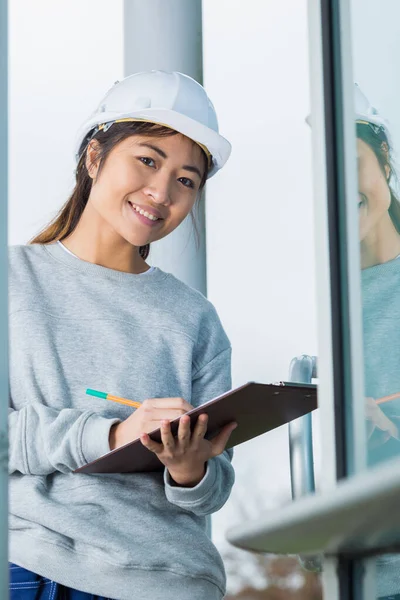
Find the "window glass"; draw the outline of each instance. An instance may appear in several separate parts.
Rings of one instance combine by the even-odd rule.
[[[376,467],[400,454],[400,192],[399,182],[400,114],[398,101],[400,90],[398,74],[400,51],[400,3],[396,0],[351,0],[351,28],[353,63],[355,126],[358,193],[354,200],[357,204],[358,218],[358,230],[353,233],[359,238],[361,282],[364,376],[365,397],[353,401],[364,402],[366,435],[366,462],[369,467]],[[368,571],[373,577],[376,598],[400,598],[400,555],[378,556],[374,562],[368,561]]]

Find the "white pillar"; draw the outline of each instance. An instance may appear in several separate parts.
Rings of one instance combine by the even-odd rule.
[[[7,234],[8,170],[8,104],[7,100],[8,88],[8,72],[7,63],[8,59],[7,12],[7,0],[0,0],[0,400],[0,537],[0,598],[8,599],[8,436],[7,432],[9,387],[8,382],[8,308],[7,275]]]
[[[180,71],[202,83],[202,19],[201,0],[124,0],[124,76],[141,71],[153,70]],[[204,197],[201,210],[196,212],[200,241],[199,249],[196,248],[193,227],[190,216],[170,235],[151,246],[150,263],[170,272],[189,285],[206,294],[206,266]]]

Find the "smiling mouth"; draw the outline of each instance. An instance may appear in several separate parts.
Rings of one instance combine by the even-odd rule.
[[[154,222],[162,221],[163,219],[145,210],[129,201],[128,202],[128,203],[135,212],[143,217],[144,217],[151,222],[156,223]]]

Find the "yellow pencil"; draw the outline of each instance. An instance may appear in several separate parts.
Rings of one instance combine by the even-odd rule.
[[[400,393],[395,393],[378,399],[376,400],[376,404],[379,404],[377,405],[387,402],[389,402],[395,399],[400,397]]]
[[[104,399],[116,402],[122,404],[130,406],[138,409],[141,405],[141,403],[130,400],[123,398],[118,397],[107,393],[98,391],[91,389],[87,389],[86,394],[96,397],[104,398]]]

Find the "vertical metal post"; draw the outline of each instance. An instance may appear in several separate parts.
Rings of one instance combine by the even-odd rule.
[[[361,320],[359,312],[360,298],[358,239],[350,234],[356,231],[356,207],[353,200],[356,192],[355,133],[351,91],[353,86],[348,2],[337,0],[308,0],[311,93],[316,257],[318,308],[319,386],[323,466],[320,485],[322,493],[326,494],[338,484],[336,480],[363,469],[364,463],[363,415],[359,418],[359,407],[363,394]],[[340,558],[325,558],[323,575],[324,597],[328,600],[346,600],[354,597],[351,586],[354,570],[346,566]],[[356,437],[356,445],[347,443]]]
[[[7,240],[8,164],[8,30],[8,13],[7,0],[0,0],[0,396],[1,400],[0,405],[0,598],[8,599],[8,433],[7,435],[9,389],[8,384],[8,288],[7,271],[8,259]]]
[[[310,413],[289,423],[289,451],[291,487],[293,501],[297,499],[315,492],[315,485],[313,451],[312,420],[312,415]],[[302,383],[309,383],[317,377],[317,358],[314,356],[303,355],[295,358],[291,361],[289,372],[289,380],[293,382]],[[300,557],[301,563],[307,570],[316,571],[320,571],[322,563],[322,555],[316,555],[314,556]]]
[[[151,70],[180,71],[192,77],[202,84],[203,72],[202,49],[202,0],[124,0],[124,75],[127,76],[135,72]],[[196,223],[200,238],[198,249],[193,231],[193,224],[189,217],[170,235],[152,245],[150,252],[150,263],[164,270],[172,273],[178,278],[205,295],[207,294],[206,276],[205,213],[203,197],[195,212]],[[207,517],[207,532],[211,536],[211,518]]]
[[[126,77],[135,72],[151,70],[180,71],[192,77],[202,84],[203,67],[202,62],[202,0],[124,0],[124,73]],[[170,235],[151,246],[150,263],[169,272],[206,295],[206,268],[204,199],[195,211],[197,225],[200,236],[200,244],[197,250],[192,222],[190,216]]]
[[[313,459],[312,432],[312,416],[311,413],[289,423],[289,445],[292,498],[296,499],[311,493],[315,492],[315,485]],[[303,355],[292,360],[290,367],[289,378],[291,382],[306,383],[310,383],[312,379],[316,377],[316,357]]]

